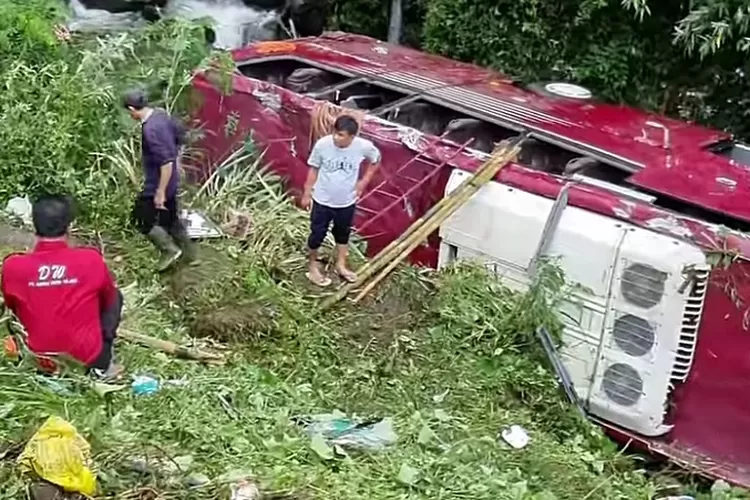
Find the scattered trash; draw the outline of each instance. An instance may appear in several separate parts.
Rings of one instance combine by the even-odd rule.
[[[435,440],[437,440],[437,436],[435,432],[426,424],[424,424],[418,436],[418,442],[423,445],[426,445]]]
[[[375,451],[380,450],[396,442],[397,436],[393,428],[392,419],[388,418],[376,421],[359,422],[353,419],[348,418],[340,412],[335,412],[330,414],[317,415],[306,418],[297,419],[297,423],[305,426],[306,433],[314,439],[313,449],[324,458],[329,454],[321,445],[321,441],[328,448],[332,446],[347,449],[365,451]]]
[[[691,496],[684,495],[682,496],[675,496],[661,497],[655,500],[696,500]]]
[[[184,387],[189,385],[189,380],[183,377],[184,378],[167,380],[164,385],[168,385],[176,387]]]
[[[530,442],[530,438],[527,432],[520,425],[512,425],[511,427],[502,431],[502,437],[505,442],[515,449],[521,449],[527,446]]]
[[[440,404],[444,401],[446,396],[448,395],[449,391],[447,388],[443,393],[436,395],[434,395],[432,399],[436,404]]]
[[[10,216],[19,218],[25,224],[31,224],[32,220],[32,206],[28,196],[23,197],[15,197],[8,201],[5,211]]]
[[[310,447],[322,460],[330,460],[334,458],[334,451],[328,444],[322,436],[321,434],[316,434],[312,436]]]
[[[126,388],[126,385],[118,384],[111,384],[96,382],[92,383],[92,390],[98,395],[103,398],[108,394],[120,391]]]
[[[256,500],[260,499],[261,495],[259,488],[255,483],[244,479],[232,487],[232,493],[231,500]]]
[[[398,475],[397,480],[401,483],[408,486],[413,486],[417,482],[419,475],[419,471],[406,464],[402,464]]]
[[[189,209],[182,210],[180,218],[185,225],[189,237],[193,239],[211,239],[224,237],[221,229],[202,212],[197,210]]]
[[[229,215],[227,221],[222,226],[223,231],[234,238],[243,240],[248,237],[253,226],[253,217],[248,213],[232,210]]]
[[[139,395],[152,395],[159,391],[160,386],[159,381],[151,377],[147,376],[136,376],[133,381],[131,385],[134,394]]]
[[[194,473],[189,475],[185,478],[183,482],[186,487],[191,488],[197,488],[208,485],[212,481],[207,475],[200,473]]]
[[[19,464],[25,472],[33,472],[36,476],[69,492],[81,493],[87,496],[93,496],[96,492],[96,477],[92,471],[92,466],[90,454],[90,446],[71,424],[59,417],[53,416],[46,421],[29,441],[18,459]]]

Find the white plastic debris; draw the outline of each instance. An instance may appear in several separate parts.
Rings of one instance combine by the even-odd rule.
[[[258,487],[255,483],[248,481],[241,481],[232,487],[232,493],[231,500],[258,500],[261,496],[260,491]]]
[[[221,238],[223,234],[219,227],[203,213],[196,210],[188,209],[181,212],[181,219],[187,230],[189,237],[193,239],[216,238]]]
[[[31,224],[32,220],[32,205],[27,195],[24,197],[13,197],[7,204],[5,210],[8,215],[20,218],[24,224]]]
[[[516,449],[521,449],[527,446],[530,442],[530,438],[527,432],[520,425],[513,425],[509,428],[503,430],[501,435],[504,441],[512,447]]]

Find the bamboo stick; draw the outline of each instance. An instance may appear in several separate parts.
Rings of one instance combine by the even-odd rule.
[[[364,264],[358,271],[358,275],[366,275],[370,268],[377,266],[380,262],[387,259],[399,243],[409,237],[427,220],[433,216],[445,206],[451,203],[451,200],[462,190],[468,186],[468,179],[459,186],[448,196],[442,198],[424,214],[410,225],[405,232],[387,246],[372,259]],[[490,162],[488,159],[474,174],[479,175],[489,167]]]
[[[154,349],[167,353],[180,358],[199,361],[214,364],[219,364],[223,362],[223,357],[217,354],[205,352],[200,350],[181,346],[173,342],[160,339],[128,331],[121,331],[117,333],[120,338]]]
[[[446,220],[457,209],[467,201],[478,191],[478,187],[472,192],[464,192],[459,195],[454,204],[444,210],[439,214],[422,226],[417,233],[400,247],[401,253],[386,266],[356,297],[353,301],[356,304],[386,277],[402,262],[412,253],[414,249]],[[509,163],[507,161],[501,161],[497,166],[496,173]]]
[[[470,195],[496,175],[500,168],[498,164],[503,165],[511,161],[516,156],[527,136],[525,135],[495,152],[491,158],[480,167],[471,178],[467,179],[451,193],[443,198],[426,213],[418,219],[397,239],[392,242],[370,261],[357,271],[357,280],[353,283],[346,284],[321,304],[321,309],[325,310],[340,300],[352,290],[364,284],[368,278],[401,253],[405,244],[410,241],[413,237],[425,224],[443,211],[447,211],[448,215],[458,207],[453,208],[460,196],[466,194]],[[466,200],[460,202],[462,205]]]
[[[460,197],[473,194],[480,187],[494,177],[499,169],[497,165],[512,160],[516,151],[499,151],[478,170],[475,175],[465,181],[426,214],[412,224],[408,230],[375,257],[369,264],[373,267],[379,267],[378,263],[385,260],[390,261],[396,254],[400,246],[413,237],[427,221],[432,220],[442,212],[452,209]]]

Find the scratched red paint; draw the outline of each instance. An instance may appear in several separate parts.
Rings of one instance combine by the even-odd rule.
[[[731,137],[726,134],[628,108],[597,103],[545,98],[510,84],[504,75],[356,35],[330,34],[272,47],[273,56],[287,54],[357,74],[392,71],[418,73],[421,77],[471,90],[513,103],[515,116],[523,123],[626,159],[641,169],[629,181],[645,190],[682,200],[750,222],[750,173],[703,149],[706,145]],[[750,384],[750,333],[743,328],[750,302],[750,263],[742,260],[750,254],[750,240],[742,235],[646,203],[626,200],[612,192],[581,184],[569,187],[569,204],[693,242],[709,252],[736,252],[740,259],[727,268],[712,271],[694,363],[688,380],[675,390],[670,418],[675,427],[666,437],[655,439],[636,436],[606,423],[601,423],[620,439],[629,439],[704,473],[750,487],[750,400],[746,397]],[[267,147],[266,158],[274,171],[286,179],[289,191],[297,197],[306,177],[312,100],[266,82],[235,75],[232,95],[222,96],[202,74],[197,76],[194,86],[204,98],[196,117],[206,132],[203,144],[205,166],[215,165],[251,133],[257,142]],[[433,144],[434,137],[422,135],[408,142],[395,127],[373,117],[367,118],[361,134],[375,141],[384,153],[382,167],[357,215],[356,225],[363,228],[371,256],[393,240],[440,198],[453,166],[473,172],[482,162],[448,143]],[[565,183],[562,178],[513,164],[503,170],[495,180],[549,198],[555,198]],[[436,234],[412,255],[412,262],[435,266],[439,240]],[[237,63],[264,56],[262,43],[233,53]],[[670,127],[671,149],[662,148],[662,132],[645,125],[652,119]],[[408,200],[384,211],[418,182],[429,176],[445,159],[449,162],[408,196]],[[715,180],[722,176],[738,182],[732,190]],[[229,114],[237,119],[233,133],[226,128]],[[643,135],[644,126],[649,131],[646,140],[635,140]],[[421,159],[412,162],[416,149]]]

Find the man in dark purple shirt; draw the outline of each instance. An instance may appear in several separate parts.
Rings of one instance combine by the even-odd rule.
[[[136,201],[133,213],[136,224],[141,232],[149,238],[162,254],[162,258],[159,264],[159,272],[167,270],[182,257],[190,261],[195,259],[194,247],[179,216],[177,200],[179,182],[178,161],[184,134],[182,127],[164,111],[150,106],[145,92],[141,90],[134,90],[127,93],[124,99],[124,104],[132,118],[142,123],[142,160],[144,172],[144,183],[143,190]]]

